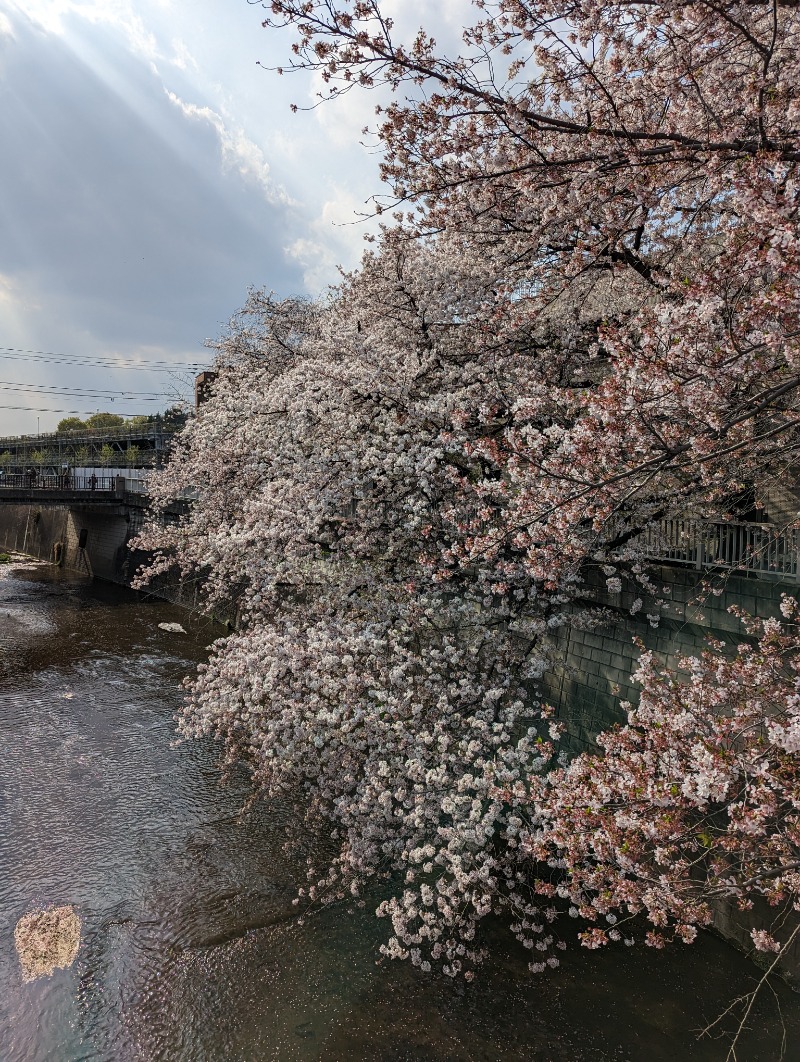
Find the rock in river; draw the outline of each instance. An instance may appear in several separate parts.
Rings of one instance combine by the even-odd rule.
[[[80,943],[80,919],[73,906],[66,905],[28,913],[21,918],[15,927],[14,938],[24,980],[31,981],[42,976],[49,976],[57,968],[67,968],[75,961]]]

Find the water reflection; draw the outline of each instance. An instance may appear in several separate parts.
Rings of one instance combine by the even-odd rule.
[[[383,1062],[510,1060],[569,1062],[627,1059],[723,1059],[726,1051],[721,1041],[696,1041],[694,1033],[755,981],[756,973],[739,955],[709,935],[693,947],[656,954],[638,948],[595,954],[567,951],[562,971],[541,981],[528,977],[525,958],[496,926],[497,956],[475,985],[465,986],[419,975],[404,965],[376,965],[377,947],[386,927],[365,910],[328,909],[298,924],[291,898],[302,876],[301,857],[285,844],[301,831],[289,804],[261,804],[240,816],[247,791],[243,776],[221,787],[211,744],[175,744],[173,715],[181,700],[180,682],[219,631],[171,606],[38,567],[0,578],[0,908],[4,942],[0,952],[0,1058],[5,1062],[193,1062],[197,1060],[379,1060]],[[76,964],[39,981],[23,983],[14,951],[13,926],[33,905],[74,903],[83,921],[82,943]],[[773,998],[768,995],[756,1009],[738,1059],[777,1059],[779,1034]],[[778,987],[790,1036],[800,1033],[800,999]],[[160,622],[182,622],[185,636],[158,629]]]

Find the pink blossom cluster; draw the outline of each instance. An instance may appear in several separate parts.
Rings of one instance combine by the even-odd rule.
[[[640,915],[657,928],[647,933],[647,943],[658,948],[671,939],[693,942],[697,927],[711,922],[714,902],[724,900],[748,911],[757,896],[783,911],[800,909],[800,761],[789,735],[800,725],[800,642],[795,598],[783,597],[792,622],[748,620],[749,631],[759,641],[740,644],[734,657],[724,654],[721,643],[679,663],[680,676],[658,667],[651,653],[642,652],[636,677],[643,690],[638,707],[628,706],[628,723],[599,736],[600,752],[579,755],[568,765],[531,780],[535,827],[522,842],[534,860],[552,867],[557,894],[591,925],[581,934],[584,945],[595,948],[616,939],[622,925]],[[781,947],[767,930],[754,929],[751,936],[756,949],[778,951]]]

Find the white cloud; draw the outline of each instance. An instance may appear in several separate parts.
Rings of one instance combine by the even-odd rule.
[[[270,176],[270,168],[260,147],[246,135],[242,128],[230,128],[224,117],[209,106],[199,106],[183,100],[170,90],[165,89],[167,97],[188,119],[205,122],[216,131],[224,167],[240,174],[243,178],[256,184],[260,187],[267,201],[284,205],[291,205],[292,201],[283,189],[276,187]]]
[[[287,255],[302,267],[305,287],[312,292],[320,292],[340,279],[339,267],[351,270],[359,261],[364,249],[364,238],[367,233],[374,232],[377,226],[374,220],[363,220],[365,209],[364,204],[348,191],[340,188],[334,188],[332,197],[325,202],[319,215],[309,226],[309,235],[295,240],[285,248]]]
[[[407,44],[415,37],[420,27],[424,27],[427,34],[434,38],[440,51],[445,51],[451,54],[461,46],[461,34],[464,27],[475,19],[476,12],[471,0],[439,0],[434,6],[427,0],[382,0],[381,9],[385,16],[392,18],[394,25],[393,32]]]
[[[19,278],[10,274],[0,273],[0,305],[4,310],[12,308],[16,310],[42,310],[42,305],[25,290]]]
[[[199,64],[183,40],[179,38],[173,38],[171,44],[173,56],[171,60],[172,64],[179,69],[185,71],[190,68],[196,71],[199,71]]]
[[[121,34],[131,53],[150,63],[165,62],[183,70],[198,66],[183,39],[174,36],[167,42],[168,32],[162,32],[160,41],[158,20],[148,19],[149,12],[141,13],[143,3],[129,0],[25,0],[24,4],[16,0],[5,1],[52,35],[68,39],[74,45],[79,45],[80,30],[76,31],[75,18],[91,25],[112,27]],[[172,4],[163,0],[150,0],[150,5],[163,19],[172,13]]]
[[[364,134],[365,129],[372,131],[377,128],[379,116],[374,112],[377,104],[386,105],[391,98],[389,91],[381,85],[369,91],[356,86],[344,92],[335,99],[325,102],[329,90],[320,73],[316,73],[310,78],[309,97],[311,106],[318,105],[315,114],[318,124],[328,140],[338,148],[351,148],[368,143],[375,138]]]

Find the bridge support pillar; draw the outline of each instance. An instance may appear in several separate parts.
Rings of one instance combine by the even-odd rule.
[[[127,542],[138,521],[123,500],[103,505],[84,505],[69,503],[20,504],[0,502],[0,550],[23,553],[46,562],[60,564],[65,568],[110,581],[124,583],[128,581],[128,557]]]

